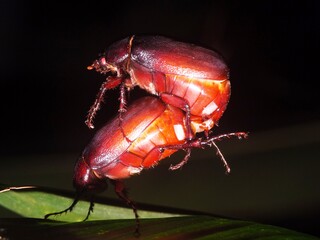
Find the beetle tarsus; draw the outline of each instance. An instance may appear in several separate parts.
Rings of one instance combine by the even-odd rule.
[[[87,128],[94,129],[94,125],[92,124],[92,120],[87,119],[85,122],[85,124],[89,127]]]
[[[51,213],[45,215],[44,218],[47,219],[51,216],[60,215],[63,213],[71,212],[75,206],[78,202],[79,201],[79,197],[77,196],[74,200],[70,207],[69,207],[66,209],[62,211]]]

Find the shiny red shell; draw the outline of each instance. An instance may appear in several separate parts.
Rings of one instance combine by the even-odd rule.
[[[114,180],[127,178],[142,171],[143,169],[153,167],[162,159],[178,150],[161,148],[174,145],[181,144],[186,142],[185,114],[182,110],[163,103],[162,101],[154,97],[144,97],[131,104],[124,115],[121,124],[118,117],[113,119],[97,132],[91,141],[84,150],[75,168],[74,184],[78,190],[82,188],[96,190],[100,189],[103,190],[104,182],[99,180],[112,179]]]
[[[112,75],[107,78],[105,90],[112,88],[122,83],[129,89],[135,86],[138,86],[155,95],[158,95],[164,102],[180,108],[186,111],[190,107],[190,123],[193,132],[209,131],[216,124],[225,110],[230,97],[230,93],[229,70],[222,57],[214,51],[188,43],[179,42],[165,37],[157,36],[134,36],[136,37],[126,38],[115,43],[110,46],[103,55],[90,66],[88,68],[104,74],[111,73]],[[93,106],[89,114],[88,121],[90,124],[95,113],[99,106]]]

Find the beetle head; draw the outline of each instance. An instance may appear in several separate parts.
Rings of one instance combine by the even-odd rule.
[[[119,70],[117,66],[114,65],[107,62],[105,56],[101,56],[100,58],[94,61],[91,65],[87,67],[88,70],[92,70],[94,69],[98,72],[102,74],[110,73],[114,74],[119,75],[120,70]]]
[[[106,179],[102,179],[97,177],[93,170],[89,167],[84,158],[81,158],[76,164],[74,172],[73,184],[77,191],[79,192],[83,192],[97,193],[102,192],[107,189],[107,184]]]
[[[87,69],[90,70],[94,69],[98,72],[102,74],[110,73],[115,75],[120,78],[122,73],[127,71],[127,64],[130,58],[130,56],[132,41],[133,37],[129,38],[131,39],[127,38],[123,39],[114,43],[108,47],[108,48],[98,59],[94,61],[92,65],[88,66]]]

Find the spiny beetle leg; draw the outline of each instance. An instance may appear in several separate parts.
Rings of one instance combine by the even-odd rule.
[[[48,214],[45,215],[44,218],[47,219],[51,216],[57,215],[61,215],[63,213],[71,212],[75,206],[76,206],[79,201],[80,197],[81,197],[84,190],[78,193],[77,194],[71,206],[66,209],[62,211]],[[86,217],[82,220],[85,221],[89,218],[89,217],[94,208],[93,196],[91,196],[90,203],[90,204]]]
[[[208,139],[202,140],[200,138],[200,145],[203,146],[213,146],[215,147],[217,151],[217,155],[219,156],[223,163],[226,169],[226,174],[230,173],[231,170],[228,164],[219,148],[216,144],[215,141],[219,141],[225,138],[236,137],[238,137],[238,139],[247,138],[248,134],[249,133],[243,132],[233,132],[235,133],[230,133],[218,135],[216,136],[206,138]]]
[[[185,148],[186,154],[182,161],[175,165],[171,165],[169,168],[169,170],[175,170],[179,169],[188,162],[189,159],[191,154],[191,148],[187,148],[186,150]]]
[[[63,213],[71,212],[75,206],[78,202],[79,200],[79,196],[76,196],[76,197],[71,205],[71,206],[66,209],[62,211],[52,213],[48,214],[45,215],[44,218],[47,219],[51,216],[60,215]]]
[[[122,118],[122,114],[126,112],[126,106],[127,102],[126,101],[126,97],[125,82],[122,82],[120,86],[120,96],[119,98],[120,102],[120,106],[118,111],[119,113],[120,123],[121,123],[123,119]]]
[[[123,81],[120,86],[120,98],[119,96],[120,103],[120,107],[118,111],[119,113],[119,117],[118,115],[119,121],[119,128],[120,128],[124,138],[128,141],[126,142],[133,142],[128,138],[127,138],[126,134],[125,134],[122,126],[123,118],[123,112],[124,114],[127,111],[126,108],[127,101],[126,103],[126,97],[125,92],[126,94],[125,85],[125,81]]]
[[[135,234],[138,236],[140,236],[140,223],[139,218],[135,204],[131,201],[127,195],[127,193],[123,182],[119,180],[110,180],[113,185],[114,185],[116,194],[117,194],[119,198],[126,202],[127,205],[131,207],[133,211],[135,216],[136,224]]]
[[[192,147],[193,148],[202,148],[206,146],[215,147],[217,151],[217,154],[223,162],[226,169],[226,173],[230,173],[230,168],[222,153],[216,144],[215,141],[219,141],[225,138],[236,137],[240,139],[248,137],[248,133],[244,132],[234,132],[236,133],[232,133],[222,134],[217,136],[209,137],[205,139],[200,138],[191,140],[183,144],[180,144],[162,147],[165,149],[175,149],[179,150],[181,149],[187,151],[187,153],[185,157],[181,162],[176,165],[170,167],[169,169],[171,170],[175,170],[179,168],[185,164],[188,160],[190,156]]]
[[[82,220],[85,221],[89,218],[89,217],[91,213],[92,211],[93,213],[94,206],[94,202],[92,198],[91,197],[90,204],[86,217]]]
[[[89,128],[93,129],[94,128],[93,121],[94,116],[95,118],[96,113],[100,108],[101,102],[103,101],[104,95],[107,90],[112,89],[118,86],[122,82],[122,78],[111,76],[106,79],[106,80],[101,86],[99,91],[97,95],[94,103],[91,107],[88,113],[87,119],[86,119],[85,123]]]
[[[231,133],[222,134],[215,136],[212,137],[208,136],[210,137],[203,142],[210,141],[217,141],[217,140],[219,141],[225,139],[223,138],[238,137],[238,139],[240,139],[244,138],[244,139],[248,137],[248,132],[235,132]]]

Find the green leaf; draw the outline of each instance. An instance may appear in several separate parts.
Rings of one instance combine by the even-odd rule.
[[[43,218],[46,214],[60,211],[65,209],[72,204],[73,200],[69,192],[69,197],[65,196],[61,196],[61,194],[65,195],[66,193],[61,191],[57,195],[56,190],[40,188],[30,187],[3,189],[0,195],[0,205],[24,217],[33,218]],[[94,211],[90,216],[88,220],[124,219],[134,219],[135,217],[131,208],[126,208],[124,203],[120,199],[118,200],[119,206],[115,206],[114,200],[104,198],[103,200],[104,204],[99,203],[95,203],[94,207]],[[79,202],[71,213],[67,213],[51,217],[51,218],[55,220],[72,222],[81,221],[85,218],[89,209],[89,202],[85,201],[79,201]],[[167,217],[178,216],[181,214],[175,214],[162,212],[146,211],[141,210],[138,215],[142,218],[160,218]]]
[[[150,219],[141,219],[141,239],[210,239],[229,240],[233,239],[268,240],[276,239],[307,240],[317,239],[317,238],[285,229],[268,225],[264,225],[250,222],[224,219],[207,216],[186,216],[184,217],[158,218]],[[134,236],[135,220],[105,220],[81,222],[69,223],[64,223],[52,221],[46,221],[41,219],[19,218],[17,219],[0,219],[0,224],[1,228],[0,237],[2,239],[10,238],[11,239],[120,239],[136,239]]]
[[[68,207],[72,202],[72,198],[55,194],[51,191],[33,188],[17,191],[13,188],[7,189],[0,191],[0,205],[27,218],[0,218],[0,239],[121,239],[138,239],[134,236],[135,224],[134,214],[131,209],[110,205],[96,204],[94,213],[88,218],[92,221],[80,222],[76,222],[86,216],[89,206],[89,202],[80,202],[73,212],[52,218],[54,220],[44,220],[43,216],[48,213],[58,211]],[[276,239],[293,239],[310,240],[319,238],[274,226],[245,221],[234,220],[217,217],[200,215],[187,216],[182,210],[181,215],[170,213],[172,209],[168,209],[168,212],[150,211],[139,211],[141,228],[141,235],[139,239],[220,239],[218,240],[245,239],[269,240]],[[105,200],[112,203],[112,200]]]

